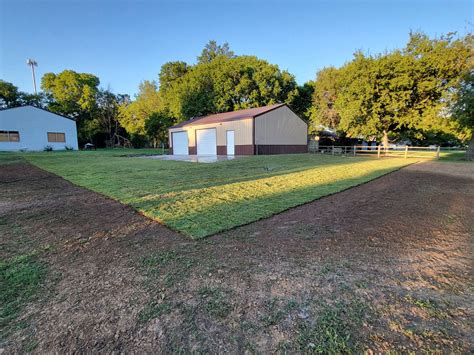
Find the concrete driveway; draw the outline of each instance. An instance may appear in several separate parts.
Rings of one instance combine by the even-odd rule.
[[[197,163],[213,163],[221,161],[232,160],[242,158],[242,156],[223,155],[213,156],[209,156],[187,155],[155,155],[151,156],[143,156],[139,158],[155,159],[162,160],[168,160],[181,161]]]

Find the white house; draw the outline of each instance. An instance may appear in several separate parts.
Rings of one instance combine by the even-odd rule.
[[[0,110],[0,151],[15,151],[20,150],[43,151],[48,145],[55,150],[63,150],[67,147],[76,150],[78,149],[78,144],[76,123],[73,119],[53,113],[47,110],[28,105],[19,107],[4,109]]]

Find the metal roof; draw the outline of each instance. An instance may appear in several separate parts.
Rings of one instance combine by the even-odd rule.
[[[28,107],[32,107],[36,109],[42,110],[52,114],[54,114],[61,117],[69,119],[73,121],[76,121],[76,119],[72,117],[67,116],[62,114],[57,113],[41,107],[36,106],[32,104],[24,104],[26,105],[21,105],[13,107],[0,108],[0,111],[5,111],[20,108]]]
[[[286,104],[280,104],[277,104],[266,106],[256,108],[246,109],[236,111],[221,113],[198,117],[185,121],[171,127],[169,128],[178,128],[188,126],[210,124],[230,121],[256,117],[280,107],[286,106]]]

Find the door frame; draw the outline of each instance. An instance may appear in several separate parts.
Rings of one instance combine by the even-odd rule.
[[[215,147],[216,154],[215,154],[217,157],[217,128],[215,127],[210,127],[208,128],[203,128],[195,129],[195,139],[196,151],[196,155],[199,155],[198,149],[198,145],[197,132],[200,130],[208,130],[212,129],[215,130],[215,139],[216,137],[215,144],[216,142]]]

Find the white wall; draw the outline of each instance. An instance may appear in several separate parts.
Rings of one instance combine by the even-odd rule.
[[[32,106],[24,106],[5,110],[0,110],[0,131],[19,131],[20,138],[20,142],[0,142],[0,151],[7,151],[25,149],[35,151],[42,151],[44,147],[49,145],[55,150],[64,150],[66,146],[71,147],[76,150],[78,149],[77,130],[75,121]],[[48,142],[47,132],[58,132],[65,133],[65,142]]]
[[[172,146],[171,132],[187,131],[188,133],[189,146],[196,146],[195,137],[195,130],[202,129],[213,128],[217,128],[217,146],[226,146],[227,139],[226,134],[226,130],[233,130],[235,133],[235,145],[251,145],[253,142],[253,125],[252,118],[243,119],[225,122],[220,122],[209,124],[198,124],[175,128],[169,128],[170,144],[171,148]]]

